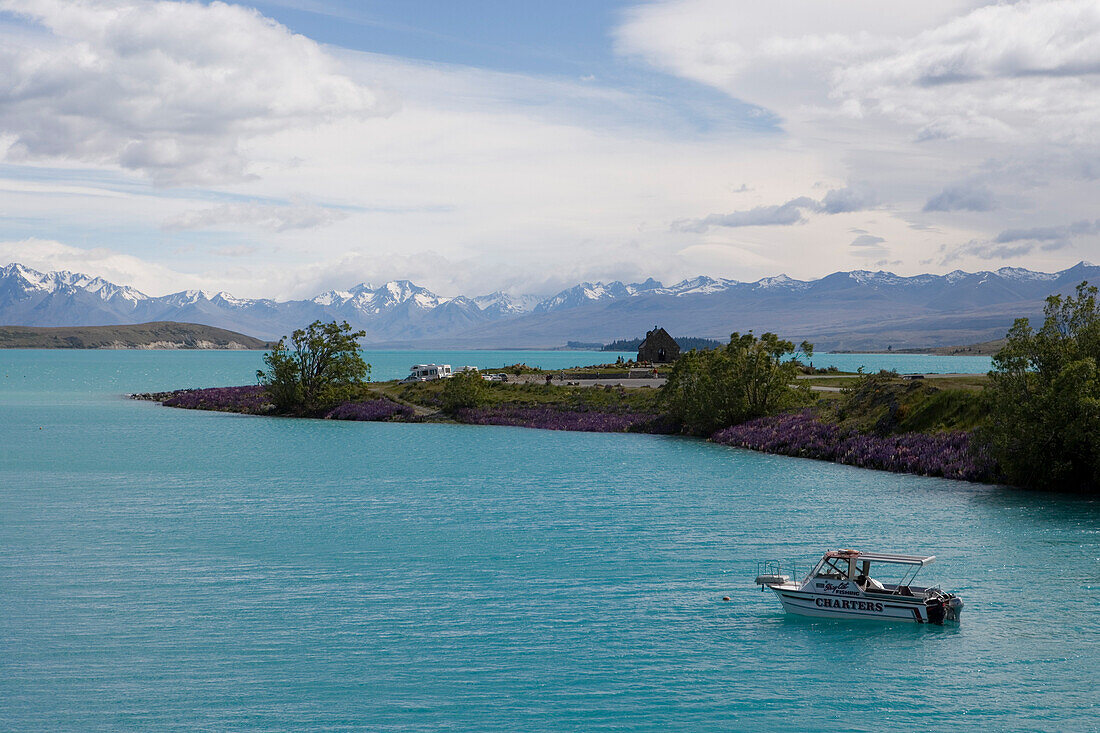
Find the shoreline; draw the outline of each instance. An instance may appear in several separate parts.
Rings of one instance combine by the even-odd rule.
[[[450,415],[437,409],[398,398],[380,389],[369,390],[368,399],[347,402],[309,414],[279,414],[267,401],[261,386],[250,386],[175,390],[127,395],[130,399],[157,402],[160,406],[271,417],[384,422],[493,425],[574,432],[612,432],[659,435],[678,435],[767,454],[806,458],[870,469],[987,484],[1002,483],[997,466],[974,445],[974,431],[907,432],[878,437],[822,419],[812,407],[751,420],[719,430],[708,436],[689,436],[663,414],[626,409],[605,410],[549,404],[540,405],[512,404],[459,409]],[[602,391],[612,387],[581,388]]]

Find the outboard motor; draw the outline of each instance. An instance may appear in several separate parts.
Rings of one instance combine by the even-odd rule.
[[[936,593],[938,594],[927,599],[926,604],[926,611],[929,623],[941,625],[946,621],[958,622],[963,602],[953,594]]]

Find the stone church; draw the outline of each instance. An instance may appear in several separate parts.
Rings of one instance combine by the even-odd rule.
[[[637,359],[638,363],[670,363],[676,361],[680,355],[680,348],[676,341],[662,328],[655,327],[652,331],[647,332],[645,340],[640,344]]]

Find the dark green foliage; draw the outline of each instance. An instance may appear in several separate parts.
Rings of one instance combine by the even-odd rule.
[[[1046,301],[1044,326],[1034,332],[1027,319],[1018,319],[1007,335],[1007,344],[995,355],[989,390],[989,423],[984,433],[1008,480],[1022,486],[1096,491],[1100,484],[1100,308],[1097,302],[1097,288],[1081,282],[1074,296],[1051,296]]]
[[[488,391],[488,384],[477,371],[471,372],[460,372],[445,380],[440,400],[442,409],[450,415],[461,409],[476,408],[483,404],[485,396]]]
[[[734,332],[728,345],[716,350],[687,352],[673,366],[667,383],[662,389],[662,400],[670,416],[682,423],[687,431],[695,434],[708,435],[721,428],[780,411],[810,401],[809,389],[792,385],[799,371],[799,362],[791,358],[797,354],[794,344],[771,333],[765,333],[759,338],[750,333],[743,335]],[[798,351],[807,356],[812,356],[812,345],[804,342]]]
[[[801,374],[807,375],[826,374],[832,375],[841,373],[838,367],[831,365],[827,367],[814,367],[811,365],[800,365],[799,369]]]
[[[710,350],[720,348],[724,345],[720,340],[697,337],[674,337],[683,352],[694,349],[699,350]],[[602,346],[599,350],[608,351],[614,351],[637,352],[644,339],[638,338],[634,339],[621,339]]]
[[[277,409],[288,412],[309,413],[351,398],[363,381],[369,377],[370,367],[362,358],[357,341],[366,334],[362,331],[354,332],[348,323],[324,323],[318,320],[303,329],[294,330],[290,338],[292,346],[288,346],[284,337],[263,358],[268,370],[257,370],[257,378],[266,389]]]
[[[620,339],[601,346],[599,350],[606,351],[613,351],[636,352],[644,339],[640,338],[632,339]]]

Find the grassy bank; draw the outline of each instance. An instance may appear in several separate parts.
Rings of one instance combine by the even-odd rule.
[[[766,452],[819,459],[872,468],[977,481],[996,481],[999,472],[974,440],[974,432],[986,419],[981,395],[985,377],[965,376],[941,379],[907,380],[889,372],[875,375],[820,377],[823,382],[842,383],[843,392],[821,394],[812,404],[795,410],[726,427],[709,436],[714,442]],[[299,417],[372,421],[449,421],[480,425],[504,425],[559,430],[676,434],[682,427],[666,415],[659,389],[612,386],[582,386],[485,382],[474,403],[448,411],[444,409],[447,380],[428,382],[387,382],[362,385],[351,399]],[[260,386],[175,391],[134,397],[161,401],[165,406],[265,415],[278,415]]]
[[[821,399],[811,408],[758,419],[719,431],[712,438],[715,442],[772,453],[823,460],[876,469],[981,482],[999,481],[1000,471],[976,433],[988,417],[981,391],[988,378],[983,376],[914,380],[903,379],[894,373],[881,373],[848,380],[844,391],[830,399]]]
[[[839,400],[823,401],[816,408],[821,419],[858,432],[878,435],[972,431],[981,425],[985,418],[981,396],[986,377],[964,377],[949,379],[904,380],[891,372],[862,376],[848,385]]]
[[[581,411],[600,411],[612,413],[656,413],[660,409],[658,403],[659,390],[648,388],[629,388],[618,386],[575,386],[552,384],[487,382],[476,407],[483,408],[518,407],[545,407]],[[441,410],[446,380],[437,381],[408,383],[394,382],[379,383],[372,389],[389,398]]]

